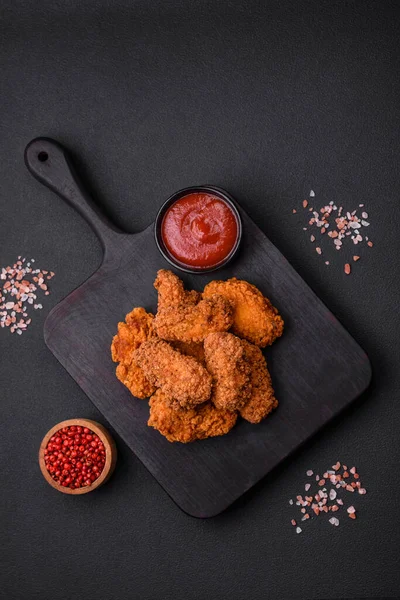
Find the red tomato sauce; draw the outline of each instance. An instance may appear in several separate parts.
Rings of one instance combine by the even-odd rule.
[[[173,258],[186,265],[197,268],[208,268],[217,265],[227,257],[235,246],[238,236],[238,225],[236,217],[229,205],[217,196],[210,193],[196,192],[184,196],[171,205],[164,216],[161,228],[162,239],[167,249]]]

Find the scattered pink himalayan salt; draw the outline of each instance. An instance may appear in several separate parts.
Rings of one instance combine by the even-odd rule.
[[[25,258],[18,256],[17,261],[11,266],[1,268],[0,275],[1,284],[0,293],[0,328],[10,328],[11,333],[15,332],[21,336],[31,322],[31,318],[27,318],[29,315],[30,306],[35,310],[39,310],[43,308],[42,303],[33,303],[37,298],[37,293],[45,292],[45,295],[49,295],[47,284],[44,284],[44,276],[47,276],[47,280],[51,280],[55,273],[33,268],[34,258],[27,262]]]
[[[308,220],[308,224],[319,232],[322,237],[328,230],[328,238],[323,238],[333,240],[335,249],[339,251],[344,248],[345,244],[351,242],[355,245],[359,245],[365,242],[369,247],[373,247],[373,243],[369,240],[368,236],[363,236],[362,234],[366,227],[370,227],[370,222],[366,220],[370,217],[365,210],[359,212],[359,209],[363,208],[365,204],[359,204],[359,208],[351,211],[344,210],[342,206],[337,207],[332,200],[327,204],[317,209],[309,206],[308,200],[302,200],[302,207],[307,210],[307,214],[312,212],[312,218]],[[344,270],[348,276],[352,271],[349,263],[345,263]],[[317,241],[316,236],[312,234],[309,239],[313,243]],[[320,256],[323,252],[321,247],[317,246],[316,251]],[[356,254],[352,259],[355,263],[361,258]],[[311,190],[309,196],[315,198],[315,192]],[[296,208],[291,211],[297,213]],[[324,261],[327,266],[329,261]],[[307,227],[302,228],[307,231]]]
[[[359,491],[357,492],[362,495],[367,493],[365,488],[361,487],[360,477],[355,466],[348,469],[346,465],[342,465],[338,460],[332,467],[332,468],[322,472],[322,477],[318,474],[315,475],[315,483],[307,482],[304,487],[305,491],[310,493],[304,497],[300,494],[296,496],[296,506],[300,506],[301,521],[304,522],[322,514],[336,513],[341,510],[344,505],[343,499],[337,497],[337,492],[333,487],[329,490],[323,485],[329,485],[329,481],[337,488],[349,492]],[[345,509],[350,519],[356,520],[356,509],[352,504]],[[335,526],[339,526],[339,520],[336,516],[328,519],[331,524]],[[307,478],[314,475],[314,471],[310,469],[306,471]],[[296,527],[298,521],[292,518],[291,524]],[[313,484],[315,487],[315,492],[309,492]],[[301,533],[301,528],[297,527],[296,532]],[[289,504],[293,505],[293,500],[289,500]]]

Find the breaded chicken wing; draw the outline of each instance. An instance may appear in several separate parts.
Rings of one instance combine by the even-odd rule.
[[[242,408],[250,398],[251,394],[251,385],[250,376],[251,370],[245,356],[245,351],[241,340],[232,334],[228,333],[212,333],[205,339],[204,346],[207,369],[212,374],[213,382],[212,401],[216,407],[233,411]]]
[[[232,326],[232,309],[230,303],[221,295],[216,294],[202,300],[196,305],[188,305],[172,306],[158,311],[154,324],[155,329],[159,337],[168,341],[195,342],[203,342],[206,336],[213,332],[227,331]]]
[[[192,407],[209,399],[211,394],[211,377],[205,368],[192,357],[186,356],[175,350],[166,342],[157,338],[145,342],[134,352],[133,359],[142,369],[147,379],[157,387],[161,388],[164,394],[184,408]]]
[[[243,418],[251,423],[258,423],[266,417],[272,410],[278,406],[278,402],[274,395],[274,390],[272,386],[272,381],[268,370],[266,361],[260,349],[254,345],[242,340],[246,359],[251,369],[250,377],[251,381],[251,396],[247,403],[239,410],[240,414]]]
[[[168,270],[163,269],[158,271],[154,284],[154,286],[158,292],[158,311],[161,311],[172,306],[176,307],[182,305],[195,305],[201,298],[201,294],[195,290],[187,291],[184,289],[184,285],[180,278],[172,272]]]
[[[238,336],[246,339],[252,343],[260,347],[264,347],[273,343],[275,339],[282,335],[284,322],[276,309],[266,297],[264,297],[258,288],[247,282],[233,278],[226,281],[212,281],[205,288],[203,294],[203,298],[208,298],[217,293],[223,295],[232,305],[234,310],[233,319],[232,332]]]
[[[150,400],[150,417],[148,421],[148,425],[156,429],[171,442],[177,442],[186,443],[205,438],[223,435],[229,432],[236,423],[237,417],[236,413],[216,408],[211,402],[207,402],[196,407],[188,409],[179,408],[177,409],[172,408],[170,400],[159,388]]]
[[[143,307],[137,307],[127,314],[124,322],[118,322],[118,333],[113,337],[111,348],[112,360],[127,366],[131,365],[133,351],[140,346],[140,344],[155,335],[153,328],[154,315],[147,312]]]
[[[116,367],[116,373],[117,377],[131,392],[135,396],[143,399],[148,397],[157,389],[148,381],[140,367],[135,364],[133,360],[133,352],[144,342],[156,335],[153,329],[153,323],[154,317],[151,313],[147,313],[143,307],[135,308],[126,315],[125,322],[118,323],[118,333],[114,336],[111,347],[112,361],[121,363]]]

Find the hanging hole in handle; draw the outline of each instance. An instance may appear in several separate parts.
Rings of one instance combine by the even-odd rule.
[[[38,160],[41,162],[45,162],[47,161],[49,157],[47,152],[42,151],[38,153]]]

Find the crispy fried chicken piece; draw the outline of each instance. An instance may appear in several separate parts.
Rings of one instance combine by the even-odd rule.
[[[275,339],[282,335],[284,322],[276,309],[266,297],[264,297],[258,288],[247,282],[233,278],[226,281],[212,281],[205,288],[203,294],[203,298],[208,298],[217,293],[222,295],[231,302],[234,310],[232,332],[241,337],[260,347],[264,347],[273,343]]]
[[[134,360],[143,370],[147,379],[157,387],[161,388],[166,395],[185,409],[208,400],[211,394],[211,377],[205,368],[193,358],[182,354],[178,351],[173,349],[167,342],[154,338],[142,344],[134,353]]]
[[[172,306],[176,307],[182,304],[187,305],[196,305],[201,298],[201,294],[195,290],[187,291],[184,289],[184,285],[180,278],[172,272],[168,270],[163,269],[158,271],[154,284],[154,286],[158,292],[158,311],[161,311]]]
[[[176,342],[171,342],[171,346],[175,349],[180,351],[183,354],[187,356],[191,356],[197,360],[201,364],[205,365],[204,345],[201,343],[190,342],[174,341]]]
[[[266,417],[272,410],[278,406],[278,402],[274,395],[271,377],[267,368],[267,364],[262,352],[258,347],[243,340],[241,341],[245,351],[245,356],[251,368],[251,372],[250,376],[251,382],[251,396],[247,403],[239,410],[240,414],[243,418],[251,423],[258,423]]]
[[[249,363],[246,361],[245,352],[242,342],[239,338],[229,333],[212,333],[205,339],[204,346],[207,368],[213,377],[213,384],[212,401],[216,407],[226,409],[232,411],[242,408],[250,398],[251,394],[250,367]]]
[[[202,342],[208,334],[215,332],[226,331],[232,326],[232,309],[230,303],[221,295],[216,294],[202,300],[196,305],[183,305],[166,308],[158,311],[154,324],[157,333],[160,338],[170,341],[195,342]]]
[[[150,397],[155,392],[156,388],[153,384],[151,384],[144,374],[143,370],[133,362],[128,366],[123,364],[119,364],[116,369],[116,376],[130,391],[135,397],[143,399]]]
[[[187,409],[180,408],[174,409],[171,405],[170,399],[159,389],[150,399],[150,417],[148,421],[148,425],[156,429],[171,442],[177,442],[186,443],[205,438],[224,435],[230,431],[236,423],[237,417],[236,413],[216,408],[211,402],[207,402],[193,408]]]
[[[144,399],[152,395],[156,388],[147,380],[142,370],[133,362],[133,352],[144,342],[156,335],[153,329],[154,314],[148,313],[141,307],[137,307],[127,314],[124,322],[118,323],[118,333],[114,336],[111,347],[112,361],[121,363],[116,368],[117,378],[129,389],[134,396]]]
[[[139,347],[142,342],[146,341],[151,337],[155,335],[153,328],[154,315],[147,312],[143,307],[137,307],[127,314],[124,322],[118,322],[118,333],[114,336],[111,347],[112,360],[127,366],[131,365],[133,351]]]

